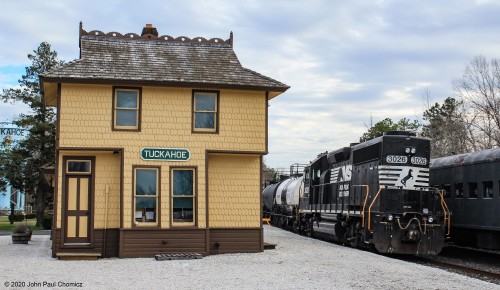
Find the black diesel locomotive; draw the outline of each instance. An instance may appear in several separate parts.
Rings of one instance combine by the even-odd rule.
[[[366,142],[339,149],[332,152],[319,154],[317,158],[306,166],[301,177],[294,176],[265,188],[263,194],[264,215],[269,216],[273,225],[293,230],[300,233],[332,240],[356,247],[374,248],[381,253],[390,253],[420,255],[437,255],[445,245],[449,217],[446,205],[440,192],[429,187],[430,140],[418,137],[406,132],[392,132]]]
[[[500,219],[498,210],[500,209],[500,148],[439,158],[431,160],[430,172],[431,176],[430,180],[431,184],[442,189],[451,214],[451,227],[450,240],[457,245],[495,251],[500,251]]]

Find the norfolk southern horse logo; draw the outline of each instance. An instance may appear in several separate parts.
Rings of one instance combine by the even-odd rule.
[[[409,169],[407,176],[406,176],[400,181],[402,185],[403,184],[406,188],[406,183],[408,180],[413,178],[412,171],[412,169]]]

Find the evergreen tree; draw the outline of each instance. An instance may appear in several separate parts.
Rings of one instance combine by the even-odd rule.
[[[463,153],[465,153],[473,149],[469,127],[464,120],[463,103],[449,96],[442,104],[436,103],[423,113],[423,118],[428,122],[423,126],[422,135],[431,139],[431,158],[440,157]]]
[[[64,63],[57,59],[57,52],[51,50],[50,44],[43,42],[32,54],[28,54],[28,58],[31,62],[31,66],[26,67],[26,74],[18,80],[20,87],[15,89],[4,89],[0,97],[5,102],[21,102],[30,106],[30,113],[22,114],[13,123],[30,131],[27,138],[14,146],[10,151],[6,152],[0,163],[0,179],[4,179],[1,183],[9,182],[13,188],[23,191],[27,196],[31,196],[35,202],[37,217],[37,227],[41,225],[46,204],[51,201],[53,194],[51,186],[45,179],[41,167],[55,161],[55,124],[56,118],[54,108],[46,107],[41,94],[38,75]]]
[[[360,138],[360,142],[364,142],[377,137],[382,136],[385,132],[396,131],[404,131],[417,132],[422,125],[416,120],[412,121],[408,119],[404,118],[395,123],[389,117],[383,120],[371,125],[367,132],[363,134]]]

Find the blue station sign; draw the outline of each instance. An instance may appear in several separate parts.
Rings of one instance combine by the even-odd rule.
[[[144,160],[168,161],[188,161],[190,158],[190,150],[182,148],[181,149],[177,148],[143,148],[141,151],[141,158]]]

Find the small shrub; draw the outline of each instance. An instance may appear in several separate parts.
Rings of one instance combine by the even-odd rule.
[[[27,226],[23,224],[19,224],[14,228],[13,233],[30,233],[31,231],[31,229]]]
[[[42,221],[42,225],[45,230],[50,230],[52,227],[52,216],[48,215],[49,216],[44,216]]]
[[[19,222],[24,220],[24,215],[20,214],[15,214],[13,215],[9,215],[9,222]]]
[[[26,214],[25,218],[28,219],[35,219],[36,217],[36,213],[32,213],[30,214]]]

